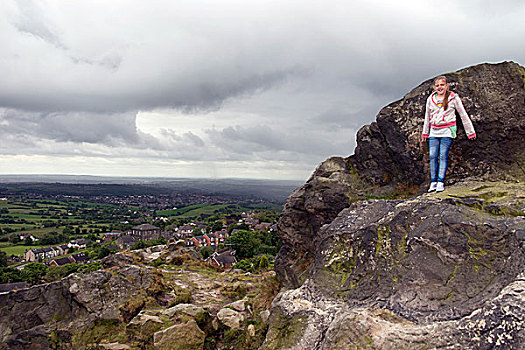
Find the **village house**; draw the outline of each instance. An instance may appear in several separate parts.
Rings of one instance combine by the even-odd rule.
[[[213,234],[215,242],[215,245],[224,244],[225,244],[226,240],[229,236],[226,230],[220,230],[222,231],[217,231],[214,233]]]
[[[117,238],[122,234],[122,231],[113,231],[111,232],[103,233],[101,234],[101,238],[105,241],[115,240]]]
[[[200,247],[208,245],[210,245],[206,243],[209,242],[209,237],[208,240],[201,235],[197,236],[196,236],[189,238],[186,242],[188,246],[191,246]]]
[[[253,217],[251,216],[255,215],[255,212],[253,211],[249,211],[251,212],[244,212],[241,214],[241,218],[244,218],[242,219]]]
[[[247,225],[251,226],[255,226],[255,225],[259,224],[259,220],[257,219],[249,218],[245,218],[244,221]]]
[[[211,264],[220,267],[227,269],[231,268],[236,262],[237,264],[237,260],[235,257],[236,250],[227,249],[223,249],[218,252],[214,252],[206,261]]]
[[[46,248],[40,248],[28,250],[25,251],[24,256],[24,260],[28,262],[40,261],[62,255],[64,254],[64,251],[58,247],[50,247]]]
[[[78,253],[70,256],[71,259],[73,263],[77,263],[77,264],[81,263],[85,263],[89,261],[89,258],[87,254],[83,253]]]
[[[254,230],[260,230],[264,231],[268,230],[271,226],[272,225],[271,223],[263,222],[254,226]]]
[[[161,234],[160,228],[149,224],[141,224],[143,225],[136,226],[132,228],[131,233],[130,235],[140,240],[146,241],[149,240],[158,239],[160,236],[160,232]]]
[[[134,236],[128,235],[124,235],[119,237],[115,240],[115,242],[119,249],[127,249],[137,241],[137,238]]]
[[[32,242],[35,242],[39,240],[39,239],[28,233],[20,233],[19,237],[20,241],[25,241],[28,236],[30,237]]]
[[[51,260],[48,265],[51,266],[61,266],[72,263],[73,261],[69,258],[71,257],[62,257],[64,258],[59,258]]]
[[[71,248],[81,249],[86,248],[87,242],[85,238],[81,238],[70,241],[68,244],[68,247]]]
[[[180,227],[176,230],[176,231],[180,238],[185,238],[193,234],[194,227],[190,225],[184,225]]]

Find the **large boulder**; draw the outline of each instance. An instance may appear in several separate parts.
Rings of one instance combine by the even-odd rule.
[[[346,158],[333,157],[320,164],[308,181],[289,196],[277,227],[284,244],[276,260],[276,272],[285,287],[297,287],[305,281],[307,270],[313,260],[318,240],[318,232],[323,225],[331,222],[342,209],[349,207],[351,203],[369,197],[397,196],[417,193],[428,181],[428,144],[420,141],[426,100],[432,90],[433,78],[424,82],[399,100],[381,109],[375,122],[361,128],[357,134],[357,145],[354,155]],[[476,178],[486,180],[525,179],[525,149],[520,145],[525,136],[525,69],[512,61],[498,64],[482,64],[446,74],[452,90],[459,94],[474,124],[477,134],[477,141],[467,140],[458,117],[458,136],[451,151],[447,179],[448,184],[467,178]]]
[[[432,90],[433,78],[426,81],[399,100],[382,109],[374,122],[358,131],[355,154],[347,158],[332,157],[320,164],[307,182],[292,193],[288,199],[278,224],[278,231],[284,244],[276,260],[276,273],[285,287],[273,302],[264,349],[290,349],[405,348],[520,349],[525,346],[525,294],[525,203],[525,149],[520,145],[525,135],[525,69],[516,63],[505,62],[500,64],[483,64],[447,74],[452,89],[459,94],[475,126],[478,138],[474,141],[467,140],[458,117],[458,136],[451,151],[446,191],[439,194],[423,194],[428,184],[428,145],[420,139],[426,99]]]
[[[206,335],[198,326],[194,320],[191,320],[186,323],[177,324],[158,332],[154,333],[154,348],[157,350],[194,350],[203,349]]]
[[[217,313],[217,317],[221,323],[230,328],[235,329],[240,329],[244,321],[244,317],[243,314],[237,311],[227,308],[223,308]]]
[[[404,348],[413,349],[446,347],[450,344],[462,349],[490,349],[495,348],[520,349],[525,346],[525,226],[525,190],[520,183],[479,183],[469,182],[450,186],[444,194],[427,194],[404,200],[372,200],[355,203],[342,211],[334,221],[321,229],[314,261],[309,270],[308,277],[301,287],[282,292],[273,302],[268,335],[263,349],[281,349]]]
[[[153,294],[159,287],[158,275],[146,268],[130,265],[118,269],[113,272],[99,270],[86,274],[74,274],[56,282],[35,286],[25,289],[0,294],[0,337],[0,343],[5,343],[10,349],[25,348],[25,344],[30,344],[37,339],[35,333],[42,334],[42,344],[47,344],[49,336],[54,331],[58,341],[69,342],[71,333],[90,328],[100,321],[117,322],[121,319],[131,318],[138,314],[144,303],[143,299],[149,294]],[[137,304],[133,311],[127,312],[129,304]]]

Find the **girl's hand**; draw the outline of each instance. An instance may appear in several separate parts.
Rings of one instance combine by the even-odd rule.
[[[429,135],[421,135],[421,140],[424,141],[428,139],[429,137]]]

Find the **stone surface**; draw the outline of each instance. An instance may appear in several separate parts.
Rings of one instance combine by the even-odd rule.
[[[195,305],[189,304],[179,304],[175,306],[162,311],[162,314],[172,317],[178,313],[182,313],[193,317],[197,317],[198,315],[206,313],[205,312],[205,310],[201,307]]]
[[[269,330],[263,349],[298,349],[307,348],[330,349],[364,348],[451,349],[522,349],[525,345],[525,240],[519,235],[525,228],[524,204],[525,190],[521,184],[503,183],[491,185],[470,182],[465,185],[459,184],[449,187],[446,193],[421,196],[406,200],[372,200],[355,203],[341,212],[333,222],[320,230],[321,240],[308,278],[301,287],[283,292],[273,301]]]
[[[278,224],[278,229],[283,245],[276,260],[276,272],[285,287],[297,287],[305,281],[307,270],[314,258],[320,228],[334,219],[340,211],[356,201],[371,197],[379,197],[404,193],[412,193],[428,182],[428,144],[420,141],[426,99],[432,90],[433,79],[428,79],[398,101],[392,103],[380,110],[376,122],[359,129],[355,154],[345,159],[336,157],[329,158],[316,169],[308,181],[289,196]],[[455,141],[450,154],[447,185],[466,178],[476,178],[486,180],[517,179],[525,180],[525,149],[520,145],[525,136],[525,92],[524,83],[525,69],[512,61],[499,64],[483,64],[463,69],[457,72],[446,74],[451,84],[451,89],[459,94],[474,124],[478,138],[474,141],[467,140],[458,117],[458,137]]]
[[[247,333],[250,337],[254,337],[256,333],[255,332],[255,326],[253,324],[249,324],[251,325],[248,325],[247,329]]]
[[[270,310],[265,310],[260,312],[260,317],[263,323],[267,323],[269,319],[270,315]]]
[[[164,323],[159,316],[151,315],[145,313],[142,311],[130,321],[126,327],[126,332],[130,335],[136,337],[142,338],[146,338],[154,334]]]
[[[241,325],[244,320],[244,318],[243,314],[234,310],[227,308],[223,308],[217,313],[217,317],[221,323],[233,329],[237,329],[241,328]]]
[[[189,322],[181,324],[177,324],[166,329],[155,333],[154,336],[154,346],[155,350],[194,350],[203,349],[206,335],[198,326],[194,320],[190,320]]]
[[[110,343],[106,344],[99,344],[99,347],[103,349],[110,350],[126,350],[131,349],[131,347],[125,344],[115,343]]]
[[[121,305],[127,301],[134,301],[140,296],[145,296],[151,288],[157,288],[157,282],[155,274],[147,269],[132,265],[119,268],[117,275],[107,271],[97,271],[87,274],[73,274],[62,280],[0,295],[0,310],[10,310],[10,312],[0,312],[1,336],[0,343],[4,342],[14,348],[17,343],[32,342],[31,337],[36,337],[32,334],[37,328],[41,332],[49,334],[55,327],[56,320],[60,320],[60,324],[67,328],[89,328],[97,320],[119,320],[121,316]],[[42,341],[47,344],[47,334]]]
[[[247,300],[243,299],[231,303],[225,306],[230,307],[237,311],[242,312],[246,311],[246,301]]]

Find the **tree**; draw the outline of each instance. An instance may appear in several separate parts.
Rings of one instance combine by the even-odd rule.
[[[30,234],[29,234],[25,237],[24,244],[25,245],[29,246],[33,244],[33,239],[32,239]]]
[[[252,231],[241,230],[234,233],[230,236],[230,244],[232,244],[236,251],[236,255],[240,258],[251,258],[257,253],[257,249],[261,242],[257,239]]]
[[[235,264],[234,264],[233,268],[236,269],[240,269],[244,271],[251,272],[255,271],[254,270],[254,267],[251,261],[247,259],[243,259],[245,260],[241,260]]]
[[[7,259],[7,255],[4,251],[0,251],[0,267],[6,267],[8,266]]]
[[[216,221],[209,227],[209,231],[207,232],[211,232],[211,233],[222,230],[223,226],[223,222],[221,221]]]
[[[206,246],[202,248],[201,247],[200,251],[199,251],[203,259],[207,259],[209,257],[213,254],[214,250],[211,246]]]
[[[97,258],[100,259],[101,259],[111,254],[111,251],[105,246],[101,246],[103,247],[100,247],[97,254]]]
[[[269,261],[266,255],[263,255],[260,260],[259,263],[259,269],[266,269],[269,265]]]
[[[18,234],[12,234],[11,236],[10,234],[9,241],[12,243],[16,244],[20,242],[20,239]]]
[[[30,282],[34,282],[38,281],[45,275],[47,268],[47,266],[40,262],[33,262],[27,264],[22,271],[22,275],[23,279]]]

